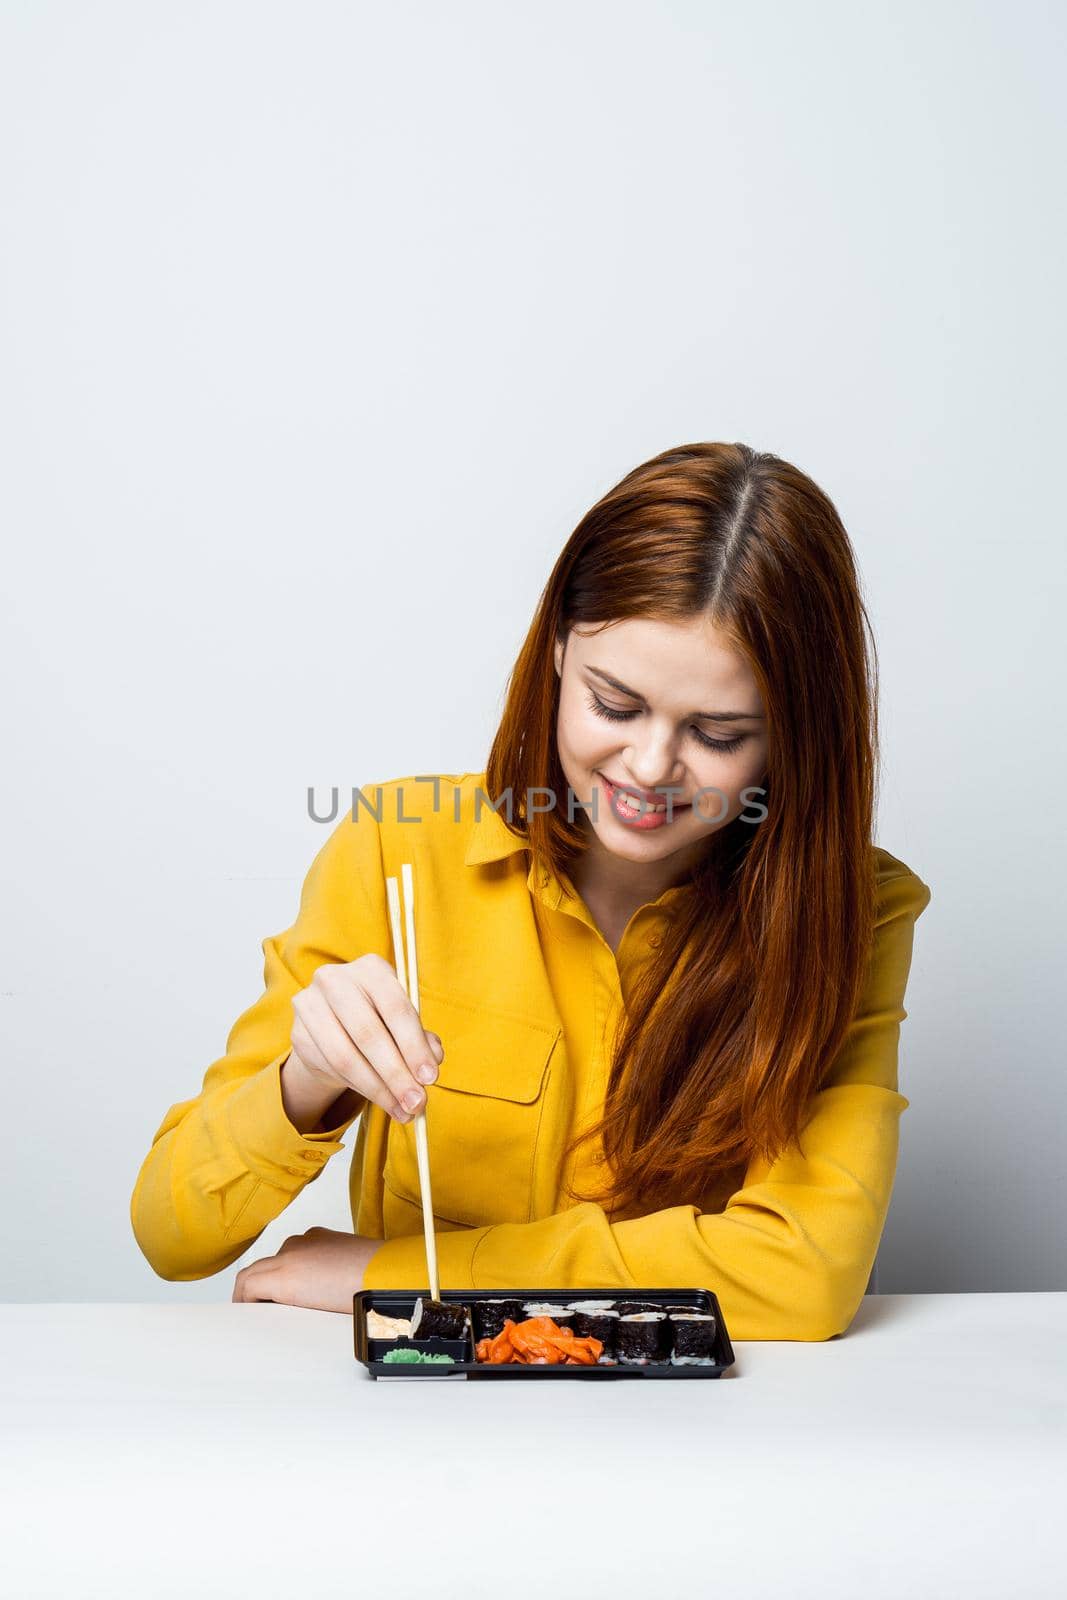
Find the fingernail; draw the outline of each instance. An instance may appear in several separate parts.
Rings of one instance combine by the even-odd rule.
[[[406,1092],[402,1098],[402,1104],[413,1114],[418,1110],[422,1103],[423,1097],[417,1090],[412,1089]]]
[[[439,1063],[443,1059],[444,1053],[443,1046],[436,1037],[431,1037],[430,1042],[431,1048]]]
[[[427,1084],[434,1082],[437,1076],[437,1067],[429,1063],[419,1066],[416,1070],[416,1075],[420,1082]]]

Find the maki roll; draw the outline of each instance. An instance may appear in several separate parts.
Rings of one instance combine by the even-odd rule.
[[[584,1299],[569,1303],[568,1309],[578,1312],[588,1312],[610,1310],[616,1310],[616,1301],[607,1300]]]
[[[484,1338],[495,1338],[502,1331],[507,1320],[517,1323],[523,1320],[523,1302],[518,1299],[497,1298],[473,1303],[473,1310],[476,1327],[476,1337],[479,1341]]]
[[[665,1307],[649,1302],[641,1302],[619,1301],[615,1304],[621,1316],[652,1312],[664,1313]]]
[[[544,1302],[526,1302],[522,1308],[523,1318],[542,1317],[549,1317],[560,1327],[573,1326],[574,1312],[566,1306]]]
[[[411,1323],[410,1338],[420,1340],[439,1338],[449,1340],[464,1340],[469,1324],[469,1311],[466,1305],[420,1298],[416,1300]]]
[[[572,1325],[576,1336],[582,1338],[591,1337],[600,1341],[603,1346],[600,1362],[605,1363],[605,1358],[614,1358],[619,1317],[617,1310],[607,1308],[601,1309],[594,1301],[595,1310],[578,1306],[574,1308]]]
[[[668,1319],[665,1310],[657,1308],[652,1310],[623,1314],[619,1318],[616,1335],[616,1352],[620,1361],[631,1363],[645,1363],[664,1359],[668,1353],[670,1341]]]
[[[669,1319],[673,1329],[673,1351],[670,1357],[672,1364],[707,1364],[714,1360],[717,1323],[714,1314],[688,1310],[673,1313]]]

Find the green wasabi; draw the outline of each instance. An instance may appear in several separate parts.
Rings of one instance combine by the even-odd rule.
[[[381,1358],[384,1363],[429,1364],[454,1364],[454,1358],[446,1354],[436,1354],[423,1352],[409,1347],[399,1347],[386,1352]]]

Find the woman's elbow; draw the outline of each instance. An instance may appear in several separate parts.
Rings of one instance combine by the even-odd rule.
[[[206,1254],[202,1241],[198,1242],[181,1233],[171,1219],[162,1224],[158,1217],[149,1218],[137,1212],[135,1195],[130,1214],[133,1234],[142,1255],[157,1277],[167,1282],[191,1282],[206,1279],[224,1270],[236,1260],[248,1246],[248,1241],[242,1241],[214,1257]]]
[[[865,1272],[860,1280],[850,1273],[844,1281],[838,1274],[822,1278],[817,1292],[811,1296],[804,1320],[805,1333],[800,1336],[811,1341],[825,1341],[846,1333],[851,1325],[863,1299],[869,1274]]]

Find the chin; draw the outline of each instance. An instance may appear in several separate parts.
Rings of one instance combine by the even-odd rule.
[[[614,856],[639,862],[647,862],[650,857],[669,854],[679,847],[678,835],[670,827],[649,831],[627,829],[625,823],[609,824],[604,829],[597,825],[593,830],[604,849]],[[670,841],[668,848],[663,848],[669,837]]]

